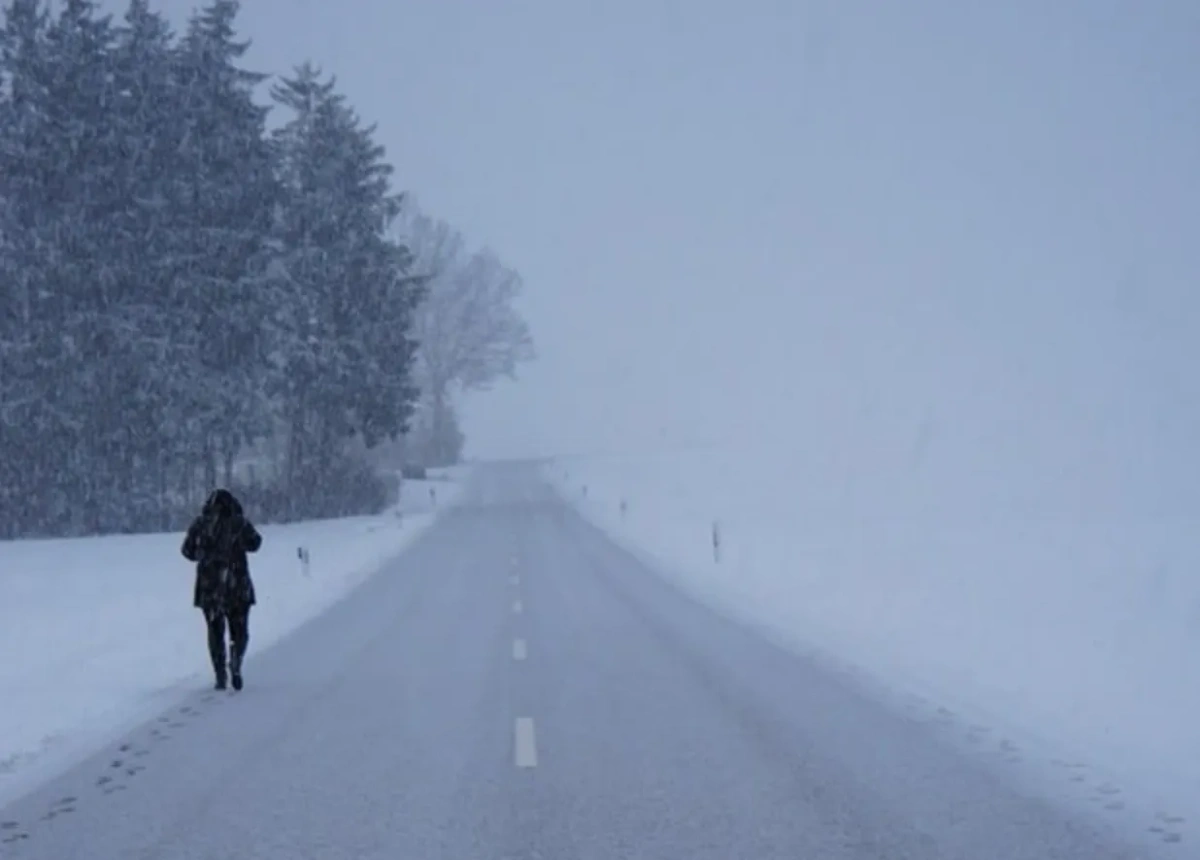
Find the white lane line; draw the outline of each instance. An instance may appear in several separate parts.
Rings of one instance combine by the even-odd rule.
[[[519,638],[514,640],[513,645],[513,659],[517,661],[522,661],[526,659],[527,653],[527,648],[525,640]]]
[[[510,577],[511,584],[515,586],[519,585],[519,576],[514,574]]]
[[[529,717],[518,717],[515,722],[515,765],[519,768],[529,768],[537,766],[537,754],[533,719]]]
[[[514,614],[520,614],[523,610],[523,606],[520,600],[514,601],[512,609]]]

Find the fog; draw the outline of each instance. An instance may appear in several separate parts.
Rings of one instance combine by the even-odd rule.
[[[1194,374],[1199,340],[1200,76],[1200,7],[1186,0],[1148,4],[1071,0],[994,4],[664,0],[469,2],[254,0],[244,4],[241,31],[254,40],[246,65],[277,74],[308,58],[330,71],[365,118],[377,122],[400,186],[475,242],[495,247],[526,279],[522,308],[538,345],[539,361],[465,406],[469,453],[477,457],[646,450],[698,443],[764,444],[828,453],[888,448],[978,471],[1053,469],[1086,493],[1096,488],[1179,504],[1200,477],[1190,450],[1200,428]],[[191,2],[161,2],[181,26]]]
[[[797,840],[839,855],[1092,856],[1086,829],[1169,843],[1195,842],[1184,812],[1200,809],[1200,578],[1200,51],[1200,2],[1096,0],[594,0],[245,0],[235,32],[253,41],[242,66],[281,77],[312,61],[375,133],[367,135],[307,71],[280,94],[268,137],[229,68],[225,4],[178,50],[145,15],[119,45],[95,40],[84,2],[72,24],[45,30],[20,3],[6,41],[0,272],[0,653],[22,654],[0,673],[8,707],[0,709],[0,841],[50,857],[86,843],[94,856],[209,855],[272,822],[267,846],[282,852],[345,835],[361,845],[465,843],[560,856],[651,840],[684,856],[752,856]],[[255,553],[250,695],[231,712],[194,686],[207,668],[195,608],[247,609],[237,547],[190,567],[181,535],[215,484],[232,489],[264,537]],[[437,296],[419,308],[399,249],[374,228],[394,217],[372,140],[416,205],[404,218]],[[508,765],[536,765],[535,718],[550,780],[583,792],[506,795]],[[240,785],[219,807],[233,828],[195,829],[186,813],[237,765]],[[522,358],[530,338],[538,353],[516,378],[452,404],[441,396]],[[236,570],[234,599],[188,600],[197,575]],[[469,458],[538,458],[535,470],[458,468],[460,415]],[[182,31],[197,0],[148,0]],[[507,312],[512,270],[525,282],[516,315]],[[322,793],[364,802],[362,811],[313,802]],[[1069,826],[1039,795],[1082,813]],[[344,828],[365,814],[387,833]],[[100,0],[117,17],[129,0]]]

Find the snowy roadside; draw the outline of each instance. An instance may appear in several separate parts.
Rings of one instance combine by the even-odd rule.
[[[913,718],[928,721],[950,739],[1040,791],[1098,813],[1109,824],[1171,839],[1184,834],[1180,811],[1200,809],[1200,678],[1194,667],[1200,648],[1200,548],[1194,542],[1200,522],[1122,515],[999,517],[960,512],[938,516],[898,504],[863,504],[848,517],[812,502],[789,464],[709,451],[687,454],[563,461],[546,467],[545,475],[585,516],[697,596],[755,624],[777,640],[851,673]],[[720,537],[719,561],[712,545],[714,524]]]
[[[178,552],[183,535],[172,533],[79,539],[0,542],[0,688],[4,689],[0,718],[0,806],[132,725],[210,681],[202,621],[191,604],[192,567]],[[453,480],[405,481],[399,505],[382,515],[261,527],[265,543],[250,560],[260,600],[252,618],[252,652],[265,649],[362,583],[431,526],[439,513],[453,505],[464,481],[456,474]],[[308,549],[308,569],[297,556],[299,546]]]

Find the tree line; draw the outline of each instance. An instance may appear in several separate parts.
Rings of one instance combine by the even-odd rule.
[[[419,370],[435,344],[419,342],[418,323],[452,286],[455,258],[421,262],[423,238],[404,225],[423,222],[393,188],[393,170],[373,133],[329,76],[307,63],[275,82],[239,65],[249,43],[237,38],[237,0],[210,0],[178,35],[146,0],[131,0],[122,17],[103,15],[93,0],[63,0],[54,12],[41,0],[8,0],[0,33],[0,537],[89,534],[179,528],[208,488],[220,483],[243,489],[265,521],[368,512],[386,505],[388,488],[376,472],[349,452],[404,438],[428,393],[419,382]],[[490,311],[516,320],[521,354],[531,356],[527,333],[510,305]],[[485,281],[510,271],[497,264],[476,274]],[[496,344],[474,339],[479,354],[495,353]],[[268,85],[269,105],[255,101],[261,86]],[[513,369],[492,362],[492,375]]]

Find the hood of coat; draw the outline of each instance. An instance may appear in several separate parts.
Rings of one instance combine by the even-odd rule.
[[[241,516],[243,512],[241,504],[231,492],[224,488],[219,488],[212,491],[204,503],[203,512],[205,516],[213,516],[224,517]]]

